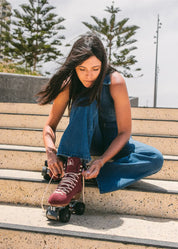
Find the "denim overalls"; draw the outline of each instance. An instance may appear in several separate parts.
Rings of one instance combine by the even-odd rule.
[[[101,155],[108,147],[118,133],[113,100],[110,94],[109,85],[111,84],[109,75],[107,75],[104,80],[101,95],[101,100],[99,108],[97,107],[96,100],[87,106],[73,106],[70,115],[70,122],[61,139],[58,151],[58,155],[74,157],[78,157],[87,161],[91,161],[91,155]],[[105,164],[101,169],[97,179],[98,186],[101,193],[105,193],[118,190],[127,186],[142,178],[153,174],[159,171],[163,164],[163,156],[158,150],[151,146],[141,143],[130,138],[129,140],[119,153],[110,161]]]

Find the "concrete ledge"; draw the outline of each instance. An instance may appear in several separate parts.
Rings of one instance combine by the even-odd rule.
[[[133,184],[126,188],[127,189],[132,191],[137,190],[135,191],[140,191],[158,193],[163,193],[161,194],[167,193],[174,194],[178,194],[178,182],[174,181],[158,180],[145,179],[137,182]],[[5,180],[12,180],[30,182],[45,183],[49,183],[41,177],[41,172],[25,171],[18,170],[4,169],[0,169],[0,179]],[[93,187],[95,188],[96,186],[91,184],[90,182],[88,185],[86,180],[86,186]]]
[[[139,133],[150,134],[173,135],[173,134],[178,136],[178,121],[167,120],[143,119],[132,119],[132,133],[136,133],[141,134]],[[0,126],[3,127],[34,128],[43,128],[47,120],[47,115],[33,114],[15,114],[17,113],[9,114],[4,114],[0,113]],[[69,122],[69,117],[65,116],[63,116],[60,121],[58,125],[57,129],[66,129],[67,126]]]
[[[0,127],[8,127],[31,128],[43,128],[47,120],[47,115],[41,115],[19,114],[1,114],[0,112]],[[58,129],[62,129],[64,130],[67,126],[69,122],[69,118],[65,116],[63,116],[60,121],[58,125]]]
[[[0,103],[0,112],[3,113],[8,113],[13,114],[11,113],[18,114],[30,114],[45,115],[49,115],[50,110],[52,105],[50,104],[43,106],[37,104],[31,103]]]
[[[40,90],[42,86],[46,84],[48,80],[49,79],[45,77],[33,76],[28,76],[24,75],[12,74],[0,73],[0,83],[1,81],[0,90],[1,94],[0,95],[0,102],[4,102],[23,103],[35,103],[36,101],[35,97],[33,96]]]
[[[150,239],[143,239],[117,236],[109,235],[96,234],[72,231],[70,232],[62,231],[64,230],[59,231],[56,229],[50,229],[26,226],[22,226],[10,224],[0,224],[1,232],[3,236],[5,243],[3,243],[3,246],[7,246],[8,249],[11,244],[10,241],[14,240],[15,236],[16,245],[13,244],[13,249],[17,248],[18,249],[23,245],[26,248],[40,248],[44,241],[44,245],[54,249],[59,249],[58,245],[62,246],[64,249],[66,245],[71,249],[80,249],[78,248],[86,249],[90,248],[91,249],[97,248],[104,249],[112,248],[113,249],[146,249],[156,249],[160,248],[167,249],[178,249],[177,243],[164,241],[158,241]]]
[[[46,77],[34,76],[23,75],[6,73],[0,73],[0,83],[1,81],[0,91],[1,95],[0,96],[0,102],[24,103],[36,103],[36,98],[35,96],[44,85],[48,82],[49,78]],[[135,107],[138,106],[138,98],[136,97],[131,97],[133,96],[129,97],[131,105]]]
[[[131,108],[132,114],[132,118],[135,119],[143,119],[156,120],[169,120],[174,121],[178,120],[178,108],[163,108],[137,107],[133,107]],[[4,103],[0,102],[0,113],[6,113],[13,114],[11,113],[25,114],[34,114],[45,115],[49,115],[50,110],[51,108],[51,104],[45,105],[46,106],[41,106],[35,103]],[[66,110],[65,114],[68,115],[68,113]]]
[[[177,208],[178,204],[178,182],[172,181],[166,181],[150,180],[144,179],[124,189],[105,194],[100,194],[98,189],[96,186],[88,185],[85,189],[85,197],[86,209],[105,213],[115,214],[117,213],[122,214],[141,215],[153,217],[160,217],[178,219],[178,212]],[[33,172],[5,170],[0,170],[1,179],[0,180],[1,198],[1,202],[7,202],[13,204],[19,204],[35,206],[40,206],[41,204],[43,193],[44,195],[44,205],[48,205],[47,201],[50,194],[55,190],[57,185],[54,183],[47,186],[48,182],[43,179],[40,172]]]
[[[133,118],[142,119],[151,119],[168,120],[178,120],[178,108],[158,108],[142,107],[134,108],[133,106],[132,111],[132,116]]]
[[[46,159],[45,147],[37,147],[10,145],[0,144],[0,158],[1,156],[0,168],[9,169],[29,170],[30,171],[40,171],[41,173],[42,167],[43,165],[44,167],[44,162]],[[169,180],[178,181],[178,156],[172,156],[164,155],[164,161],[163,168],[157,173],[153,175],[148,177],[148,178],[152,179]]]
[[[33,146],[40,147],[44,146],[43,138],[42,137],[42,129],[24,128],[12,128],[0,127],[0,130],[2,130],[2,134],[0,137],[0,144],[7,144],[18,145]],[[134,139],[154,147],[161,151],[163,154],[172,155],[177,155],[178,136],[156,135],[133,134],[132,134],[133,138]],[[63,134],[63,130],[60,130],[56,132],[56,138],[57,144],[58,144]]]
[[[104,215],[101,213],[91,213],[87,212],[82,216],[78,216],[72,215],[69,223],[65,224],[47,221],[47,220],[42,210],[38,208],[22,207],[1,205],[0,208],[2,216],[0,219],[1,237],[6,244],[6,248],[10,247],[11,240],[12,236],[17,235],[14,237],[16,241],[12,240],[15,245],[23,245],[27,249],[26,244],[32,246],[29,248],[43,248],[42,244],[49,247],[47,248],[59,248],[59,243],[61,248],[77,249],[82,248],[86,249],[91,248],[106,249],[110,248],[115,249],[125,249],[168,248],[175,249],[173,248],[178,248],[176,232],[177,221],[167,219],[145,218],[147,217],[134,216],[116,215],[112,214]]]

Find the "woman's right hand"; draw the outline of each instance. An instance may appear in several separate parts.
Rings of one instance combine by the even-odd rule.
[[[56,154],[56,150],[52,149],[48,149],[46,152],[47,156],[48,167],[51,173],[50,177],[51,175],[51,178],[53,174],[54,177],[60,177],[58,176],[63,177],[64,175],[64,170],[63,166],[64,166],[62,161],[58,158]]]
[[[57,152],[55,146],[56,137],[55,133],[59,122],[62,117],[65,110],[68,104],[69,100],[69,83],[58,95],[53,102],[51,110],[49,116],[43,129],[43,137],[44,143],[46,150],[48,165],[49,169],[54,176],[55,177],[59,178],[59,174],[61,178],[62,177],[64,176],[63,163],[57,156]]]

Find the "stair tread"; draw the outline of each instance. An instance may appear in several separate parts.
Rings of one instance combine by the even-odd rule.
[[[9,116],[16,117],[14,116],[20,117],[18,116],[27,117],[38,117],[36,118],[44,117],[48,117],[49,115],[49,113],[18,113],[8,112],[10,113],[6,112],[0,112],[0,116]],[[178,122],[178,119],[169,119],[163,118],[165,119],[158,118],[154,119],[156,118],[145,117],[141,118],[142,117],[134,117],[133,115],[132,120],[139,121],[146,121],[151,122],[149,121],[158,122],[156,121],[161,122]],[[69,115],[64,114],[63,117],[67,117],[69,120]]]
[[[93,239],[97,239],[109,241],[126,242],[151,245],[162,245],[172,246],[172,248],[178,248],[178,239],[177,235],[178,231],[178,221],[176,220],[168,219],[152,218],[141,216],[111,214],[93,213],[88,211],[82,216],[72,215],[70,221],[66,224],[48,221],[43,210],[38,208],[5,205],[1,204],[0,207],[0,228],[27,231],[70,236]]]
[[[45,152],[45,148],[44,147],[34,146],[17,145],[4,144],[0,144],[0,150],[11,150],[26,151],[42,152]],[[163,155],[164,159],[167,160],[172,160],[176,161],[178,160],[178,156],[174,155]]]
[[[149,179],[143,179],[127,187],[127,189],[135,191],[153,192],[164,193],[168,193],[177,194],[178,192],[178,182],[176,181],[161,180]],[[11,180],[31,181],[34,182],[46,182],[43,178],[41,174],[41,172],[28,171],[24,170],[4,169],[0,169],[0,179]],[[90,186],[92,186],[92,184],[88,184]],[[87,186],[87,182],[86,181],[86,186]]]
[[[45,152],[45,148],[43,147],[32,146],[18,145],[1,144],[0,144],[0,150],[13,150],[24,151],[28,151],[41,152]]]
[[[43,128],[26,127],[20,127],[4,126],[0,126],[0,130],[11,130],[26,131],[35,131],[42,132],[43,130]],[[178,135],[173,135],[175,134],[170,135],[166,134],[148,134],[143,132],[141,133],[134,132],[133,131],[132,136],[140,136],[151,137],[172,138],[178,138]],[[64,132],[64,129],[57,129],[57,132]]]

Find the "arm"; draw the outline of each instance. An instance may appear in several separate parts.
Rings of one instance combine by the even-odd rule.
[[[117,136],[112,142],[108,148],[101,157],[93,162],[89,170],[89,172],[85,172],[84,175],[87,179],[93,178],[97,177],[102,166],[117,154],[123,147],[129,139],[131,134],[131,112],[130,103],[128,95],[126,86],[125,81],[121,75],[117,72],[115,72],[111,74],[111,79],[110,92],[112,97],[114,101],[114,105],[115,109],[117,125],[118,129],[118,134]]]
[[[63,165],[62,161],[59,160],[56,155],[57,151],[56,152],[55,141],[56,139],[55,134],[57,126],[67,106],[69,99],[69,86],[65,86],[67,87],[58,95],[54,101],[48,118],[43,130],[43,137],[44,143],[46,150],[47,158],[48,162],[48,166],[51,172],[56,176],[60,173],[62,177],[63,175]]]

